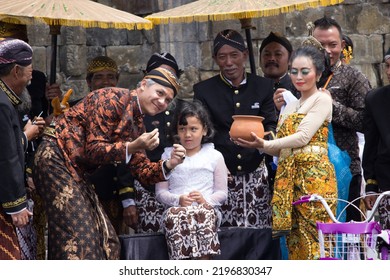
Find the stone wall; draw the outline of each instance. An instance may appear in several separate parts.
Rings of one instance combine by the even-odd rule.
[[[88,91],[85,80],[87,63],[92,58],[98,55],[107,55],[111,57],[118,63],[121,73],[119,86],[133,88],[142,77],[142,72],[150,56],[155,52],[168,51],[176,57],[179,65],[185,72],[181,80],[183,87],[182,96],[190,98],[192,93],[192,84],[216,74],[217,68],[211,57],[212,41],[218,31],[228,28],[239,30],[245,35],[238,20],[213,22],[160,25],[151,30],[121,30],[72,27],[62,27],[58,38],[57,71],[56,81],[61,84],[63,90],[73,88],[75,92],[74,99],[85,95]],[[369,79],[374,87],[389,83],[383,74],[383,55],[390,46],[390,0],[368,0],[364,1],[346,0],[341,5],[311,9],[252,20],[252,24],[255,28],[251,33],[257,71],[261,74],[258,64],[258,49],[262,40],[272,31],[277,31],[287,36],[296,48],[307,34],[306,23],[321,17],[325,14],[337,20],[343,28],[344,32],[350,36],[354,43],[354,57],[351,63],[362,71]],[[142,16],[191,2],[191,0],[103,0],[98,2]],[[50,65],[51,39],[48,26],[28,26],[30,43],[34,48],[34,67],[49,74]],[[247,65],[249,72],[249,61]]]

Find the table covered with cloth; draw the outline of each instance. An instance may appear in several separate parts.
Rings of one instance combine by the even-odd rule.
[[[218,236],[221,244],[221,255],[214,256],[214,260],[273,260],[280,259],[280,252],[279,239],[273,239],[271,229],[261,229],[237,227],[230,227],[226,228],[222,227],[218,232]],[[119,236],[121,244],[121,259],[126,260],[168,260],[167,248],[164,233],[153,233],[151,234],[143,234],[123,235]]]

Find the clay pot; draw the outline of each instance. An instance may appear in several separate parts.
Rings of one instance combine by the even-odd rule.
[[[250,132],[254,132],[258,137],[263,138],[264,136],[264,127],[262,123],[264,118],[260,116],[246,115],[233,115],[232,117],[234,121],[231,126],[229,134],[232,139],[234,140],[238,138],[241,138],[248,141],[252,141],[254,139]]]

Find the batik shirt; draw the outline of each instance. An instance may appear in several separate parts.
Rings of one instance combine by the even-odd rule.
[[[349,65],[340,64],[342,65],[332,67],[332,71],[334,74],[327,88],[331,93],[333,100],[333,109],[332,122],[336,143],[341,150],[346,150],[351,158],[351,163],[350,168],[353,175],[361,173],[361,162],[359,156],[358,135],[357,137],[356,132],[363,132],[363,114],[365,103],[365,97],[371,86],[367,78],[357,69]]]
[[[68,169],[73,173],[75,179],[85,178],[98,167],[105,164],[123,163],[126,162],[126,142],[133,141],[146,131],[143,124],[143,115],[139,106],[136,91],[131,92],[127,89],[115,88],[104,88],[92,92],[76,105],[70,108],[57,122],[56,130],[57,142],[64,155]],[[151,181],[156,182],[164,180],[161,168],[161,162],[155,163],[151,163],[147,158],[143,150],[132,154],[128,167],[142,183],[150,184]]]

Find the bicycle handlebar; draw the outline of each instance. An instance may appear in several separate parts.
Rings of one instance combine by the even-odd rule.
[[[311,194],[313,195],[307,195],[303,196],[298,200],[292,203],[294,205],[310,202],[321,202],[325,209],[334,223],[340,223],[334,215],[328,204],[325,199],[321,196],[316,194]],[[385,191],[378,196],[375,202],[371,212],[369,216],[366,218],[364,222],[368,222],[371,221],[374,216],[377,209],[382,198],[386,196],[390,196],[390,191]]]

